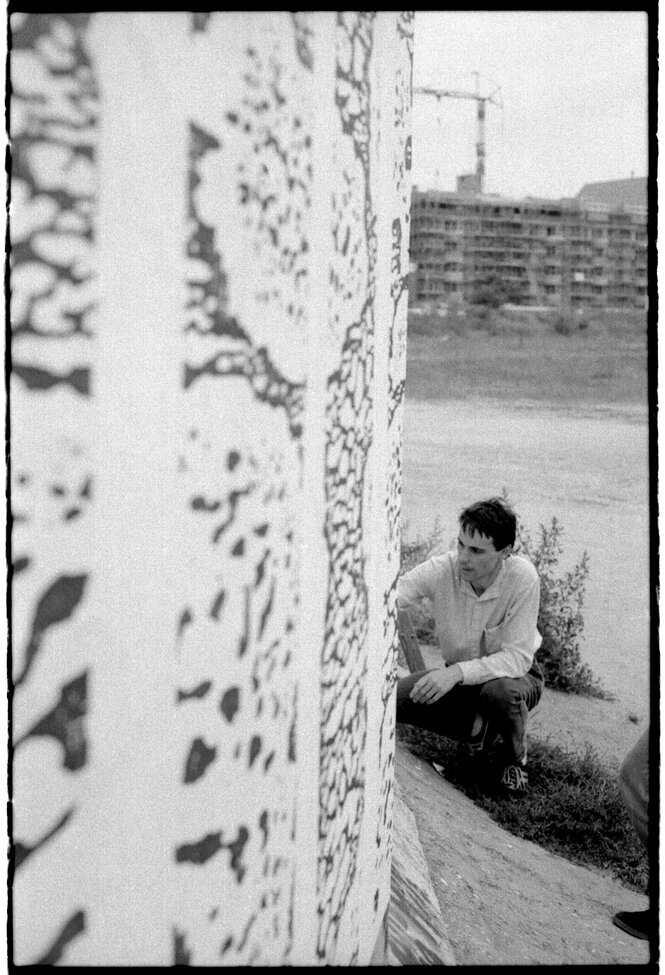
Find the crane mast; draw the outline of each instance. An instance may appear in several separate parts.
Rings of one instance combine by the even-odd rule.
[[[485,168],[485,133],[486,103],[490,102],[504,108],[500,97],[500,87],[489,95],[482,96],[479,92],[478,77],[478,72],[473,72],[476,76],[476,92],[450,90],[428,87],[413,87],[414,94],[421,94],[435,97],[439,102],[441,98],[474,99],[477,103],[476,169],[475,178],[477,192],[482,194],[484,190]]]

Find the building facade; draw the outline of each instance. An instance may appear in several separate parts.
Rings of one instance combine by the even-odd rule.
[[[575,308],[647,309],[647,216],[646,179],[632,179],[586,185],[576,198],[549,200],[529,197],[521,200],[469,193],[413,189],[411,211],[412,301],[455,301],[472,304],[481,285],[492,278],[499,278],[515,304]]]

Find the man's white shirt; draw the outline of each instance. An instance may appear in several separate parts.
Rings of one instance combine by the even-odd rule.
[[[476,594],[468,581],[462,577],[456,551],[430,558],[398,579],[398,606],[407,610],[419,604],[424,597],[431,599],[436,633],[444,661],[448,664],[457,663],[462,671],[464,684],[478,684],[500,677],[522,677],[530,670],[535,653],[542,641],[537,625],[541,583],[535,568],[524,556],[512,555],[502,562],[496,580],[480,595]]]

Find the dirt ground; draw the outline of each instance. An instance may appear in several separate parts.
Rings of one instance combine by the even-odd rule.
[[[479,807],[398,743],[395,768],[402,797],[415,816],[433,886],[440,906],[444,927],[458,965],[491,965],[646,964],[649,960],[648,944],[623,933],[610,922],[616,910],[642,910],[649,904],[645,896],[630,890],[604,874],[573,864],[503,830]]]
[[[505,831],[475,804],[398,741],[396,756],[396,775],[400,797],[413,812],[449,942],[459,965],[645,964],[650,960],[648,944],[625,934],[613,925],[610,918],[618,910],[641,910],[648,906],[648,897],[627,888],[606,873],[579,866]],[[578,742],[614,742],[603,752],[608,761],[618,761],[639,735],[642,727],[629,722],[620,704],[546,692],[532,724],[532,734],[562,740],[571,733]]]

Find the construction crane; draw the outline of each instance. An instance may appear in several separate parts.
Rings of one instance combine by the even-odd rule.
[[[485,127],[486,103],[491,103],[503,108],[500,92],[501,88],[496,88],[491,94],[483,96],[479,94],[479,72],[472,72],[476,77],[476,91],[474,92],[438,89],[429,87],[414,87],[414,94],[421,94],[433,96],[439,101],[443,98],[474,99],[477,103],[477,130],[476,153],[476,170],[475,179],[477,192],[482,193],[484,188],[485,166]]]

